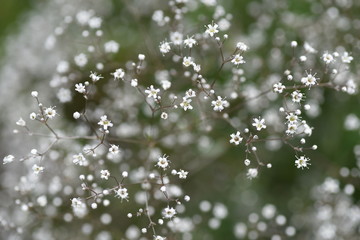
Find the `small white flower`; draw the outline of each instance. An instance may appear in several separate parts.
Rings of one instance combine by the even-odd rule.
[[[36,91],[32,91],[31,94],[31,96],[35,98],[38,97],[38,92]]]
[[[128,200],[129,195],[126,188],[122,187],[121,187],[117,190],[115,190],[116,197],[121,198],[121,200]]]
[[[231,139],[230,138],[230,143],[232,143],[236,145],[238,145],[242,142],[243,138],[242,139],[241,134],[238,130],[235,135],[234,133],[230,135]]]
[[[110,74],[114,76],[114,80],[123,79],[125,74],[124,70],[121,68],[117,69],[116,68],[115,72],[114,72]]]
[[[80,93],[85,93],[86,91],[85,85],[84,85],[81,83],[77,84],[75,84],[75,91],[76,91]]]
[[[245,60],[243,60],[243,56],[239,55],[241,54],[236,54],[231,61],[234,65],[238,66],[240,64],[244,64],[245,62]]]
[[[315,78],[316,74],[307,73],[307,76],[306,76],[302,78],[301,77],[301,81],[305,86],[310,87],[315,85],[316,83],[317,85],[317,80],[316,76]]]
[[[119,153],[120,149],[119,150],[119,146],[111,144],[109,150],[110,153],[114,154],[114,155]]]
[[[171,82],[167,80],[162,80],[161,83],[163,89],[166,90],[170,88],[171,86]]]
[[[86,166],[87,164],[87,159],[82,155],[84,154],[80,153],[77,155],[73,155],[73,163],[80,166]]]
[[[335,61],[334,56],[331,54],[327,52],[325,52],[322,56],[322,58],[321,56],[322,60],[326,63],[324,64],[329,64]]]
[[[188,67],[192,65],[193,63],[192,58],[190,57],[184,57],[183,60],[183,65],[186,67]]]
[[[205,25],[206,29],[205,33],[206,33],[212,37],[215,36],[213,35],[219,32],[218,28],[218,24],[214,23],[210,24],[209,23],[206,27]]]
[[[295,114],[291,112],[292,113],[288,113],[286,117],[286,118],[288,122],[294,124],[292,123],[297,123],[299,119],[299,117]]]
[[[240,51],[245,52],[250,48],[246,45],[246,44],[242,42],[238,42],[236,46]]]
[[[103,115],[102,117],[101,115],[101,119],[98,123],[98,125],[104,126],[103,127],[105,131],[106,129],[107,131],[108,127],[112,127],[113,126],[113,122],[112,124],[111,121],[107,119],[107,115]]]
[[[164,169],[166,169],[169,165],[169,163],[168,156],[164,155],[163,156],[158,158],[158,161],[156,165],[161,168]]]
[[[215,111],[219,111],[220,112],[226,107],[230,104],[220,96],[219,97],[218,95],[217,100],[212,101],[211,106],[213,106],[213,110]]]
[[[171,207],[170,209],[170,207],[166,207],[163,211],[163,214],[164,218],[170,219],[173,218],[176,213],[176,210],[175,209]]]
[[[196,92],[194,90],[190,89],[186,91],[186,97],[189,98],[196,97]]]
[[[354,59],[353,58],[351,55],[350,56],[348,52],[344,52],[341,58],[342,62],[345,63],[352,63],[350,62]]]
[[[303,99],[303,95],[299,90],[295,90],[295,91],[291,93],[292,99],[293,102],[296,103],[301,103],[299,102]]]
[[[186,179],[188,174],[188,172],[181,169],[176,173],[178,174],[180,179]]]
[[[111,40],[109,41],[104,44],[104,48],[106,53],[117,53],[119,51],[120,45],[120,44],[113,40]]]
[[[183,34],[182,34],[179,32],[171,32],[170,34],[170,38],[171,42],[175,45],[181,45],[183,41]]]
[[[247,174],[247,178],[251,180],[252,179],[257,177],[258,175],[258,169],[256,168],[249,168]]]
[[[71,206],[74,208],[81,208],[85,205],[84,204],[80,198],[72,198],[71,201]]]
[[[44,171],[44,167],[40,166],[36,164],[34,164],[32,168],[33,172],[37,175],[42,172]]]
[[[138,57],[139,60],[141,61],[145,60],[145,55],[143,54],[139,54]]]
[[[189,104],[193,101],[189,98],[185,97],[183,97],[183,100],[180,104],[180,105],[186,112],[188,109],[192,110],[193,108],[191,104]]]
[[[202,65],[193,63],[192,65],[195,72],[200,72],[201,68],[201,66]]]
[[[171,48],[169,43],[165,41],[163,42],[161,42],[159,47],[160,51],[162,54],[166,54],[166,53],[170,52]]]
[[[131,82],[131,86],[133,87],[137,87],[138,85],[138,80],[136,79],[132,79]]]
[[[79,119],[81,115],[79,112],[74,112],[73,115],[74,120],[75,119]]]
[[[282,93],[283,91],[286,87],[280,82],[279,83],[275,83],[273,86],[273,88],[274,92],[278,93]]]
[[[46,108],[44,111],[45,116],[50,119],[54,118],[56,115],[57,114],[55,109],[53,108],[55,107],[48,107],[50,108]]]
[[[187,47],[191,48],[198,43],[197,42],[193,37],[188,37],[184,40],[184,44],[186,48]]]
[[[108,179],[110,176],[110,172],[107,170],[102,170],[100,171],[101,177],[100,175],[101,179],[109,180]]]
[[[100,74],[99,76],[96,72],[90,72],[92,73],[88,76],[93,80],[91,81],[96,82],[103,78]]]
[[[266,120],[260,117],[258,118],[254,118],[253,121],[254,121],[252,125],[252,126],[256,127],[257,131],[260,131],[262,129],[266,129],[265,121]]]
[[[147,95],[148,93],[148,98],[152,98],[151,97],[155,99],[159,98],[158,97],[157,95],[160,91],[160,89],[156,89],[152,86],[154,85],[152,85],[146,89],[145,92]]]
[[[21,118],[16,122],[16,125],[24,127],[25,125],[26,127],[26,122]]]
[[[37,118],[37,114],[33,112],[30,114],[30,119],[33,120],[35,120]]]
[[[15,157],[12,155],[8,155],[4,157],[3,160],[3,164],[7,164],[13,162],[13,161]]]
[[[159,235],[155,235],[157,236],[154,236],[154,240],[166,240],[166,237],[163,237]]]
[[[309,163],[310,159],[304,156],[299,156],[301,157],[296,156],[295,165],[298,169],[299,168],[303,169],[304,167],[307,168],[309,168],[307,167],[312,164]]]
[[[168,114],[166,112],[162,112],[161,114],[161,118],[165,120],[168,118]]]
[[[291,135],[295,134],[298,127],[295,123],[289,123],[288,126],[288,130],[287,128],[286,133],[287,135]]]

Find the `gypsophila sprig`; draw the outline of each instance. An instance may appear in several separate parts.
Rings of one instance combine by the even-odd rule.
[[[300,169],[307,168],[309,168],[307,167],[312,164],[309,163],[310,159],[305,156],[299,156],[301,157],[296,156],[295,165],[298,168],[302,168]]]
[[[242,139],[241,134],[238,130],[234,135],[234,133],[230,135],[231,139],[230,138],[230,143],[232,143],[236,145],[238,145],[242,142],[243,138]]]
[[[108,130],[109,127],[113,127],[113,123],[109,120],[107,119],[107,115],[103,115],[102,117],[101,115],[100,122],[99,120],[98,125],[102,126],[105,129],[103,130]]]
[[[254,118],[253,121],[252,126],[254,126],[255,127],[257,131],[261,131],[262,129],[266,129],[265,120],[265,119],[260,117],[258,118]]]

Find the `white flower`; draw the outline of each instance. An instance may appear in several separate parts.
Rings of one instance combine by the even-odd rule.
[[[256,127],[257,131],[261,131],[259,130],[267,128],[266,127],[265,123],[265,119],[258,117],[260,118],[254,118],[253,121],[254,121],[252,125],[252,126]]]
[[[296,103],[301,103],[299,102],[303,99],[303,95],[299,90],[295,90],[295,91],[291,93],[292,99],[292,101]]]
[[[256,168],[249,168],[247,174],[247,178],[251,180],[252,179],[257,177],[258,175],[258,169]]]
[[[32,91],[31,94],[31,96],[35,98],[38,97],[38,92],[36,91]]]
[[[181,169],[176,173],[178,174],[180,179],[186,179],[188,174],[188,172]]]
[[[292,113],[288,113],[286,117],[286,118],[288,122],[294,124],[292,123],[297,123],[299,118],[297,115],[291,112]]]
[[[196,97],[196,92],[194,90],[190,89],[186,91],[186,97],[189,98]]]
[[[121,68],[117,69],[116,69],[114,73],[112,73],[110,74],[114,76],[114,80],[123,79],[125,74],[124,70]]]
[[[75,119],[79,119],[81,115],[79,112],[74,112],[73,115],[74,120]]]
[[[309,43],[305,42],[304,44],[304,48],[306,52],[311,53],[315,53],[318,51],[312,47]]]
[[[103,115],[102,117],[101,115],[101,119],[98,123],[98,125],[104,126],[103,127],[105,131],[106,129],[107,131],[108,127],[112,127],[113,126],[113,122],[112,124],[111,121],[107,119],[107,115]]]
[[[161,42],[159,47],[160,51],[162,54],[166,54],[166,53],[170,52],[171,48],[169,43],[164,41],[165,42]]]
[[[145,55],[143,54],[138,54],[138,59],[141,61],[145,60]]]
[[[168,156],[164,155],[163,156],[158,158],[158,161],[156,165],[161,168],[164,169],[166,169],[169,165],[169,163]]]
[[[42,172],[43,172],[44,169],[45,168],[36,164],[34,164],[32,168],[33,172],[37,175]]]
[[[164,218],[171,219],[176,214],[176,210],[175,209],[171,207],[170,209],[170,207],[166,207],[163,211],[163,214]]]
[[[82,208],[84,204],[80,198],[72,198],[71,201],[71,206],[74,208]]]
[[[187,37],[184,41],[185,47],[187,47],[191,48],[198,43],[197,42],[193,37]]]
[[[148,93],[148,98],[152,98],[151,97],[155,99],[157,99],[158,96],[157,95],[160,91],[160,89],[156,89],[152,86],[154,85],[152,85],[146,89],[145,92],[147,95]]]
[[[111,144],[109,150],[110,153],[114,154],[114,155],[119,153],[120,149],[119,150],[119,146]]]
[[[132,79],[131,82],[131,86],[133,87],[137,87],[138,85],[138,80],[136,79]]]
[[[350,56],[348,52],[344,52],[341,58],[343,63],[352,63],[350,62],[354,59],[353,58],[351,55]]]
[[[164,81],[161,81],[162,88],[165,90],[169,89],[171,86],[171,82],[167,80],[162,80]]]
[[[55,109],[53,108],[55,107],[48,107],[50,108],[45,108],[44,111],[45,116],[49,118],[50,119],[54,118],[56,115],[57,114]]]
[[[295,165],[298,169],[299,168],[303,169],[304,167],[307,168],[309,168],[307,167],[312,164],[309,163],[310,159],[304,156],[297,157],[296,155]]]
[[[3,160],[3,164],[5,164],[13,162],[13,161],[15,157],[12,155],[8,155],[4,157]]]
[[[279,83],[275,83],[273,86],[273,88],[274,92],[278,93],[282,93],[285,88],[285,87],[280,81]]]
[[[85,85],[84,85],[81,83],[77,84],[75,84],[75,90],[80,93],[85,93],[86,92]]]
[[[30,114],[30,119],[33,120],[35,120],[37,116],[37,114],[33,112]]]
[[[289,123],[288,126],[288,130],[287,128],[286,133],[287,135],[291,135],[295,134],[298,127],[295,123]]]
[[[121,200],[128,200],[129,195],[126,188],[122,187],[121,187],[117,190],[115,190],[116,197],[121,198]]]
[[[120,44],[113,40],[111,40],[109,41],[104,44],[104,48],[106,53],[117,53],[120,47]]]
[[[212,37],[215,36],[213,35],[219,32],[218,28],[218,24],[214,23],[210,24],[209,23],[206,27],[205,25],[206,29],[205,33],[206,33]]]
[[[193,68],[195,72],[200,72],[201,68],[201,66],[202,65],[193,63],[192,66],[193,64]]]
[[[231,61],[233,64],[238,66],[240,64],[244,64],[245,62],[245,60],[243,60],[243,56],[239,55],[241,54],[236,54]]]
[[[186,67],[188,67],[192,65],[193,63],[192,58],[190,57],[184,57],[183,60],[183,65]]]
[[[241,134],[238,130],[235,135],[234,133],[230,135],[231,139],[230,138],[230,143],[232,143],[236,145],[239,145],[242,141],[243,139],[240,134]]]
[[[104,78],[100,75],[99,75],[95,72],[91,72],[90,76],[89,76],[92,80],[93,82],[97,82],[98,81],[102,78]]]
[[[301,82],[306,86],[310,87],[316,84],[317,84],[317,78],[314,76],[317,74],[311,75],[313,74],[308,74],[307,72],[307,76],[306,76],[302,78],[301,77]]]
[[[16,122],[16,125],[24,127],[25,125],[26,127],[26,122],[21,118]]]
[[[86,65],[88,61],[87,56],[83,53],[80,54],[74,57],[75,64],[80,67],[82,67]]]
[[[185,97],[183,97],[183,100],[180,104],[180,105],[186,112],[188,109],[192,110],[193,108],[191,104],[189,104],[193,101],[189,98]]]
[[[161,114],[161,118],[165,120],[166,119],[168,118],[168,114],[166,112],[162,112]]]
[[[101,170],[100,172],[101,176],[101,179],[109,180],[108,179],[110,176],[110,172],[107,170]]]
[[[237,48],[243,52],[246,52],[249,48],[246,44],[242,42],[238,42],[236,46]]]
[[[182,34],[179,32],[171,32],[170,34],[170,38],[171,42],[175,45],[181,45],[183,41],[183,34]]]
[[[324,64],[329,64],[335,61],[334,56],[331,54],[327,52],[325,52],[322,56],[322,58],[321,56],[322,60],[326,63]]]
[[[229,103],[220,96],[219,97],[218,95],[217,100],[212,101],[211,106],[213,106],[213,110],[216,111],[217,111],[221,112],[224,108],[228,106]]]
[[[73,155],[73,163],[80,166],[86,166],[87,164],[87,159],[82,155],[84,154],[80,153],[77,155]]]

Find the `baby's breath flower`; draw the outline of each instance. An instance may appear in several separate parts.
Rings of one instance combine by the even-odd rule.
[[[183,97],[183,100],[180,104],[180,105],[185,111],[189,109],[192,110],[193,108],[191,104],[189,104],[193,101],[189,98],[185,97]]]
[[[246,45],[246,44],[242,42],[238,42],[236,46],[240,51],[245,52],[250,48]]]
[[[258,118],[254,118],[253,121],[254,121],[252,125],[252,126],[256,127],[257,131],[261,131],[259,130],[267,128],[266,127],[265,123],[265,119],[260,117]]]
[[[50,108],[45,108],[44,113],[47,118],[51,119],[55,117],[56,115],[57,114],[55,109],[53,108],[55,107],[48,107]]]
[[[230,135],[231,139],[230,138],[230,143],[232,143],[236,145],[239,145],[242,141],[243,139],[240,134],[241,134],[238,130],[235,135],[234,133]]]
[[[307,167],[312,164],[309,163],[310,159],[304,156],[299,156],[301,157],[296,156],[295,165],[298,169],[299,168],[303,169],[304,167],[307,168],[309,168]]]
[[[292,99],[293,102],[296,103],[300,103],[300,102],[303,98],[303,94],[298,90],[296,90],[291,93]]]
[[[152,85],[146,89],[145,92],[147,95],[148,93],[148,98],[152,98],[151,97],[155,99],[159,98],[158,97],[157,95],[160,91],[160,89],[156,89],[152,86],[154,85]]]
[[[184,57],[183,60],[183,65],[186,67],[188,67],[192,65],[193,63],[192,58],[190,57]]]
[[[73,155],[73,163],[80,166],[86,166],[87,164],[87,159],[82,155],[84,154],[80,153],[77,155]]]
[[[170,34],[170,38],[171,42],[175,45],[181,45],[183,41],[183,34],[182,34],[179,32],[171,32]]]
[[[124,70],[121,68],[119,68],[115,70],[116,71],[110,74],[114,76],[114,80],[123,79],[125,74]]]
[[[119,146],[111,144],[109,150],[110,153],[114,154],[118,154],[120,150],[119,147]]]
[[[170,219],[173,218],[176,213],[176,210],[175,209],[171,207],[170,209],[170,207],[166,207],[163,211],[163,214],[164,218]]]
[[[112,124],[111,121],[107,119],[107,115],[103,115],[102,117],[101,115],[101,119],[98,123],[98,125],[104,126],[103,127],[105,131],[106,129],[107,131],[108,127],[112,127],[113,126],[113,122]]]
[[[98,74],[95,72],[91,72],[90,76],[89,77],[93,80],[91,81],[96,82],[103,78],[100,74]]]
[[[215,36],[213,35],[219,32],[218,28],[218,24],[214,23],[210,24],[209,23],[206,27],[205,25],[206,29],[205,33],[206,33],[212,37]]]
[[[158,161],[156,165],[161,168],[164,169],[166,169],[169,165],[169,163],[168,156],[164,155],[163,156],[158,158]]]
[[[154,238],[154,240],[166,240],[166,237],[163,237],[159,235],[155,235]]]
[[[187,37],[184,41],[185,48],[186,47],[192,48],[195,44],[196,46],[197,42],[194,38],[193,35],[192,37]]]
[[[101,177],[100,175],[101,179],[109,180],[107,179],[110,177],[110,173],[109,170],[102,170],[100,171]]]
[[[42,172],[43,172],[44,169],[45,168],[36,164],[34,164],[32,168],[33,172],[37,175]]]
[[[7,164],[13,162],[13,161],[15,157],[12,155],[8,155],[4,157],[3,160],[3,164]]]
[[[240,64],[244,64],[245,62],[245,60],[243,60],[243,56],[239,55],[241,54],[236,54],[231,61],[234,65],[238,66]]]
[[[247,174],[247,178],[251,180],[252,179],[257,177],[258,175],[258,169],[256,168],[249,168]]]
[[[186,97],[190,98],[195,97],[196,97],[196,92],[194,90],[190,89],[186,91]]]
[[[26,127],[26,122],[21,118],[16,122],[16,125],[24,127],[25,125]]]
[[[168,118],[168,114],[166,112],[162,112],[161,114],[161,118],[165,120]]]
[[[335,61],[334,56],[331,54],[327,52],[325,52],[322,56],[322,58],[321,56],[322,60],[326,63],[324,64],[329,64]]]
[[[273,88],[274,92],[278,93],[282,93],[283,91],[286,87],[280,82],[279,83],[275,83],[273,86]]]
[[[37,114],[33,112],[30,114],[30,119],[33,120],[35,120],[37,118]]]
[[[181,169],[176,173],[178,174],[180,179],[186,179],[188,174],[188,172]]]
[[[218,95],[217,100],[212,101],[211,106],[213,106],[213,110],[216,111],[217,111],[221,112],[223,109],[229,105],[229,103],[224,99],[220,96],[219,97]]]
[[[316,76],[315,78],[316,74],[306,73],[306,76],[302,78],[301,77],[301,81],[305,86],[310,87],[315,85],[316,83],[317,85],[317,80]]]
[[[129,195],[127,189],[128,188],[120,187],[119,189],[115,190],[116,197],[121,198],[121,200],[128,200]]]
[[[79,84],[75,84],[75,91],[79,92],[80,93],[85,93],[86,91],[85,85],[81,84],[83,83],[77,83]]]
[[[159,47],[160,51],[162,54],[166,54],[166,53],[170,52],[171,48],[169,43],[165,41],[164,41],[162,42],[161,42]]]
[[[354,59],[353,58],[351,55],[350,56],[348,52],[344,52],[341,58],[342,62],[345,63],[352,63],[350,62]]]
[[[71,201],[71,206],[74,208],[79,208],[83,207],[84,204],[80,198],[72,198]]]

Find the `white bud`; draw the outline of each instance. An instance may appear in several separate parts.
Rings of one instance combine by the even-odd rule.
[[[141,54],[139,54],[138,57],[139,60],[142,61],[145,59],[145,55]]]
[[[291,47],[295,48],[296,46],[297,48],[298,43],[296,41],[292,41],[291,43]]]
[[[74,120],[75,119],[79,119],[81,115],[79,112],[74,112],[73,115]]]
[[[166,186],[162,186],[160,189],[160,191],[165,192],[166,190]]]
[[[38,97],[38,92],[36,91],[32,91],[31,94],[31,96],[35,98]]]
[[[123,178],[129,177],[128,176],[128,172],[127,171],[123,171],[122,174]]]

